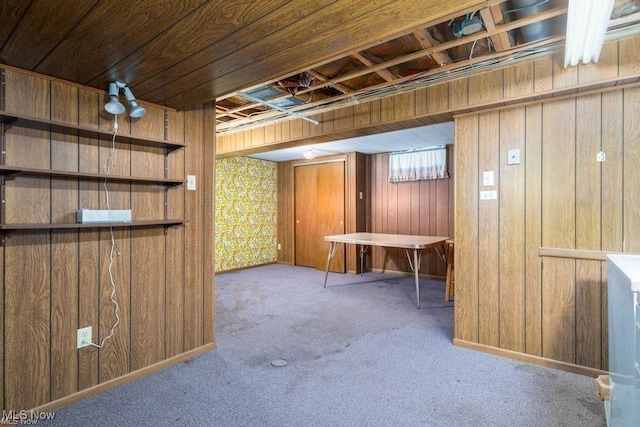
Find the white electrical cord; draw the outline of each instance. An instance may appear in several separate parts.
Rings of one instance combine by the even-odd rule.
[[[111,247],[109,257],[109,262],[108,269],[110,281],[112,289],[110,296],[110,299],[115,308],[115,322],[111,328],[110,333],[102,340],[100,344],[95,344],[92,342],[85,344],[98,348],[102,348],[107,340],[113,336],[115,329],[120,322],[119,311],[119,306],[115,298],[116,287],[115,284],[112,271],[113,257],[115,251],[119,257],[120,253],[117,248],[113,227],[110,227],[111,243]],[[108,175],[111,169],[113,157],[115,152],[115,142],[118,126],[117,115],[114,115],[114,132],[112,137],[110,154],[108,158],[106,175]],[[104,181],[104,186],[107,209],[110,210],[109,191],[107,185],[107,178]]]

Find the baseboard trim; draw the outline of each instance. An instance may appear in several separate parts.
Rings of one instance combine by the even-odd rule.
[[[542,366],[549,367],[595,378],[609,373],[606,371],[555,360],[542,357],[494,347],[482,344],[476,343],[454,338],[452,343],[457,346],[513,359],[530,363]]]
[[[36,413],[51,412],[76,402],[80,401],[124,384],[144,377],[167,368],[194,357],[212,350],[216,348],[216,343],[213,342],[172,357],[135,371],[94,386],[42,405],[32,409],[28,413]]]
[[[248,266],[240,267],[224,270],[220,270],[215,272],[216,274],[219,273],[223,273],[234,272],[248,269],[261,266],[265,266],[280,263],[276,261],[271,261],[273,262],[270,262],[258,264]]]

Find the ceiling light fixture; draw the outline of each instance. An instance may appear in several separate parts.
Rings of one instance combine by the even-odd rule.
[[[127,84],[120,81],[115,81],[109,84],[109,96],[110,100],[104,106],[105,110],[111,114],[116,115],[122,114],[125,110],[124,105],[119,100],[119,93],[122,89],[130,106],[130,111],[129,113],[130,117],[138,118],[144,116],[147,111],[143,106],[139,105]]]
[[[580,60],[585,64],[598,61],[615,0],[569,0],[567,19],[567,24],[564,67],[576,66]]]
[[[303,152],[304,159],[305,158],[310,160],[315,158],[316,157],[316,153],[313,150],[313,148],[310,148]]]

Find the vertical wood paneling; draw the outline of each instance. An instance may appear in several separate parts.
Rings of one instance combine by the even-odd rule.
[[[553,87],[553,56],[548,56],[534,61],[534,92],[538,93],[550,91]]]
[[[397,190],[397,203],[395,207],[396,212],[397,224],[396,232],[399,234],[411,234],[411,183],[396,184]],[[396,255],[398,258],[396,264],[399,271],[411,271],[404,250],[398,250]]]
[[[499,276],[500,290],[499,294],[500,318],[500,348],[521,352],[525,352],[525,279],[524,274],[525,218],[523,214],[525,210],[525,166],[526,162],[525,149],[525,108],[522,107],[500,111],[500,140],[499,159],[500,163],[499,220]],[[521,165],[507,165],[508,149],[519,149],[521,154]]]
[[[401,119],[414,117],[416,115],[416,111],[415,102],[416,104],[415,92],[409,92],[401,94],[395,96],[395,119]]]
[[[542,208],[542,243],[544,247],[575,248],[575,99],[546,103],[543,108]],[[575,363],[575,264],[574,260],[548,258],[544,260],[542,289],[543,309],[543,356],[556,360]]]
[[[118,304],[119,324],[114,328],[114,333],[104,344],[99,353],[99,362],[98,382],[104,382],[119,377],[131,371],[129,354],[131,353],[130,340],[131,333],[130,328],[132,312],[130,304],[131,286],[131,250],[129,242],[131,235],[130,230],[123,229],[114,231],[114,237],[117,248],[111,253],[111,236],[109,230],[100,232],[99,261],[99,327],[94,330],[94,342],[100,343],[111,333],[111,329],[116,322],[115,313],[115,307],[111,300],[113,289],[111,282],[111,276],[115,287],[114,299]],[[111,254],[113,259],[110,276],[109,267]]]
[[[10,70],[5,70],[5,88],[4,107],[7,112],[12,112],[38,118],[47,119],[51,118],[50,111],[50,84],[48,79],[31,74],[25,74]]]
[[[438,236],[449,237],[453,236],[449,222],[449,201],[452,196],[449,192],[449,187],[450,179],[445,180],[439,180],[435,181],[436,201],[437,205],[436,214],[436,226],[435,235]],[[435,266],[435,270],[437,275],[442,277],[446,276],[446,265],[434,250],[430,250],[429,253]]]
[[[111,299],[112,292],[119,307],[118,314],[120,320],[112,335],[104,344],[99,353],[97,383],[104,382],[130,372],[131,334],[130,325],[135,322],[131,316],[132,312],[129,295],[131,295],[131,266],[134,262],[130,243],[131,231],[127,229],[114,230],[114,238],[118,251],[112,251],[111,231],[107,229],[98,230],[99,240],[97,266],[99,283],[97,308],[98,312],[97,324],[94,328],[94,342],[100,343],[111,333],[111,329],[116,322],[115,307]],[[98,169],[102,172],[114,175],[163,176],[149,172],[153,167],[150,158],[162,162],[157,156],[157,152],[149,151],[149,158],[143,154],[146,149],[138,151],[128,143],[118,143],[112,144],[112,140],[100,141],[98,153],[99,161]],[[128,183],[118,183],[107,180],[99,183],[100,192],[99,203],[101,209],[131,209],[133,220],[142,219],[149,208],[136,209],[140,196],[138,192],[132,193],[132,185]],[[118,131],[157,137],[158,133],[149,130],[148,124],[141,125],[139,119],[133,122],[119,118]],[[101,118],[101,126],[113,129],[115,118],[108,115]],[[154,108],[149,108],[150,122],[157,126],[162,125]],[[132,173],[132,156],[140,161],[139,169]],[[140,263],[138,268],[143,269],[144,263]],[[113,263],[109,274],[109,262]],[[108,205],[105,187],[108,192]],[[137,200],[132,203],[132,197]]]
[[[468,79],[459,79],[453,81],[449,83],[449,108],[453,109],[466,107],[468,104]]]
[[[427,91],[426,87],[422,87],[424,88],[419,88],[415,90],[415,110],[416,116],[422,116],[427,114]]]
[[[4,368],[5,408],[17,410],[34,407],[49,401],[51,396],[51,359],[52,343],[50,339],[51,329],[51,268],[50,233],[46,231],[36,231],[6,236],[4,290],[5,316]],[[51,213],[49,180],[45,178],[18,177],[5,183],[5,221],[17,223],[28,222],[49,222]],[[50,94],[48,81],[39,77],[22,75],[7,70],[6,81],[13,87],[5,89],[5,100],[7,109],[24,114],[49,119]],[[47,132],[14,127],[6,133],[7,164],[26,164],[36,167],[49,168],[51,159]],[[32,97],[20,97],[20,91],[29,91]]]
[[[77,350],[75,345],[78,315],[78,232],[52,230],[51,235],[51,258],[53,267],[51,271],[51,325],[53,332],[51,342],[51,399],[57,399],[77,391],[78,381]],[[62,179],[51,181],[51,221],[58,223],[75,223],[75,213],[78,208],[78,179]],[[51,88],[52,120],[78,124],[78,89],[52,81]],[[51,132],[51,168],[61,170],[78,171],[78,136],[58,134]]]
[[[601,220],[601,164],[594,158],[601,148],[601,94],[577,98],[576,103],[576,223],[576,249],[600,250],[601,236],[600,224]],[[600,368],[601,358],[601,281],[601,273],[600,262],[592,261],[576,260],[576,363],[585,366]]]
[[[203,241],[203,259],[202,263],[203,273],[203,317],[201,321],[203,325],[203,344],[215,341],[215,289],[214,252],[215,230],[214,222],[215,202],[214,194],[215,189],[215,105],[213,101],[205,106],[204,126],[205,134],[201,143],[204,145],[204,155],[202,160],[204,172],[203,192],[202,196],[204,200],[202,231],[205,237]]]
[[[542,260],[537,253],[542,241],[541,233],[542,183],[541,175],[542,171],[542,106],[539,104],[526,107],[526,125],[525,178],[525,276],[526,283],[525,288],[526,305],[525,310],[525,317],[526,353],[538,356],[542,356],[542,290],[541,286]]]
[[[179,179],[185,176],[185,153],[190,149],[190,172],[198,176],[199,191],[187,201],[191,219],[188,238],[183,227],[168,230],[166,238],[163,227],[138,229],[120,228],[114,233],[119,255],[114,255],[112,269],[119,309],[120,322],[101,350],[91,347],[76,350],[76,328],[89,326],[93,327],[93,343],[99,343],[110,333],[115,309],[111,301],[111,281],[108,265],[112,239],[108,229],[85,229],[78,231],[18,231],[7,236],[0,266],[3,279],[0,315],[2,406],[7,409],[29,409],[123,375],[188,350],[184,343],[188,336],[190,348],[213,341],[213,230],[212,211],[214,142],[213,115],[206,116],[202,109],[192,111],[188,139],[184,138],[184,113],[167,112],[166,138],[186,142],[188,148],[169,154],[167,174]],[[30,116],[111,131],[114,118],[103,110],[105,93],[10,70],[5,87],[8,110]],[[75,211],[79,208],[96,209],[108,207],[102,181],[79,179],[18,177],[6,183],[5,220],[14,222],[61,223],[75,222]],[[111,149],[111,138],[107,137],[100,140],[13,126],[6,134],[7,164],[48,169],[106,174]],[[115,208],[133,208],[134,219],[182,218],[185,212],[185,190],[181,185],[165,192],[162,186],[108,182],[110,207]],[[165,150],[118,142],[116,146],[109,174],[165,178]],[[165,139],[165,113],[163,107],[149,106],[147,116],[132,121],[127,115],[120,116],[118,133]],[[194,315],[184,322],[185,307]],[[185,281],[191,288],[190,293],[184,292]],[[184,270],[188,266],[190,273],[189,281]]]
[[[98,310],[100,262],[99,242],[100,234],[97,230],[89,229],[79,232],[78,263],[78,328],[92,326],[94,333],[98,333]],[[78,376],[78,391],[96,385],[99,379],[98,364],[98,351],[92,347],[86,347],[77,351]],[[79,98],[79,124],[86,126],[99,128],[101,124],[99,109],[101,108],[99,96],[95,93],[80,89]],[[99,143],[96,139],[80,138],[78,148],[79,172],[100,173]],[[78,194],[79,208],[90,209],[100,209],[100,183],[96,181],[90,181],[80,180]]]
[[[368,126],[371,122],[371,103],[367,102],[363,103],[356,104],[353,108],[354,112],[354,116],[353,120],[354,124],[354,127]]]
[[[131,268],[131,325],[131,369],[136,370],[148,366],[161,360],[165,357],[165,329],[164,306],[165,296],[164,269],[165,249],[163,244],[157,244],[163,240],[164,230],[160,229],[142,229],[132,231],[132,242],[131,253],[132,265],[143,264],[146,268]]]
[[[499,200],[484,200],[479,202],[477,218],[478,236],[478,314],[479,318],[478,331],[478,342],[497,347],[500,343],[500,319],[499,244],[500,240],[499,229]],[[500,137],[500,114],[496,112],[490,112],[479,116],[478,155],[477,172],[478,176],[477,181],[482,183],[482,175],[484,171],[494,171],[495,185],[490,187],[481,186],[482,191],[490,190],[497,191],[500,187],[500,165],[499,161]]]
[[[507,99],[520,97],[532,94],[534,90],[533,84],[535,80],[533,79],[534,67],[534,63],[530,62],[524,62],[505,69],[504,72],[504,95]]]
[[[293,210],[294,193],[293,186],[293,167],[291,162],[281,162],[277,164],[277,228],[277,240],[280,247],[278,250],[278,261],[287,264],[293,265],[294,261],[294,238],[293,227],[294,223]]]
[[[564,68],[564,53],[560,53],[553,56],[553,89],[561,89],[569,86],[573,86],[577,85],[578,81],[578,67],[570,67]]]
[[[203,333],[202,319],[203,315],[203,253],[204,237],[201,231],[201,225],[203,221],[204,198],[202,192],[205,186],[201,185],[194,191],[185,191],[185,218],[189,221],[185,226],[185,250],[186,258],[190,261],[185,263],[185,292],[184,296],[185,312],[185,351],[190,350],[202,345]],[[196,175],[197,180],[204,179],[203,161],[204,157],[204,149],[203,145],[204,135],[204,113],[199,110],[185,111],[185,140],[190,142],[185,149],[185,174],[190,175]]]
[[[384,220],[386,223],[386,233],[393,234],[398,234],[398,184],[391,184],[386,187],[386,209],[384,213]],[[385,268],[394,271],[399,271],[400,267],[398,260],[400,256],[404,256],[404,250],[393,248],[383,248],[386,259]]]
[[[468,78],[469,105],[486,104],[504,98],[504,70],[497,70],[478,74]]]
[[[456,119],[455,129],[456,139],[455,150],[456,168],[455,195],[456,199],[455,236],[456,281],[454,329],[455,338],[468,341],[478,342],[478,303],[479,299],[478,286],[478,249],[479,245],[478,216],[479,209],[478,202],[479,185],[478,180],[478,116],[467,116]],[[465,268],[460,268],[462,262]]]
[[[449,87],[447,83],[441,83],[431,86],[427,86],[427,110],[429,114],[433,114],[447,110],[449,107],[448,103],[449,93]]]
[[[385,181],[385,167],[384,161],[386,158],[380,155],[373,155],[373,169],[374,185],[372,189],[372,216],[372,232],[383,232],[384,222],[384,207],[382,202],[383,200],[385,184],[388,181]],[[381,248],[371,248],[372,268],[375,268],[382,265],[383,255]]]
[[[5,247],[5,343],[5,408],[17,410],[35,407],[49,401],[51,393],[50,384],[50,361],[51,343],[49,338],[51,333],[50,306],[50,243],[49,232],[27,232],[10,236]]]
[[[184,352],[184,341],[183,337],[185,308],[182,302],[184,298],[184,272],[185,264],[183,255],[184,249],[184,226],[170,227],[166,234],[166,245],[168,249],[166,253],[166,278],[165,303],[167,320],[165,334],[166,356],[171,357]],[[183,188],[176,186],[167,190],[167,218],[184,218],[185,213],[184,194]],[[167,111],[167,138],[173,141],[184,142],[184,113]],[[185,164],[184,149],[174,151],[168,155],[167,178],[185,179]],[[180,248],[180,251],[168,250],[171,248]]]
[[[617,42],[619,54],[619,77],[630,76],[637,76],[640,72],[640,38],[636,37],[631,37],[622,39]]]
[[[598,62],[596,63],[591,62],[588,64],[578,63],[578,80],[580,84],[613,78],[618,75],[618,42],[613,42],[611,43],[605,43],[602,48]]]

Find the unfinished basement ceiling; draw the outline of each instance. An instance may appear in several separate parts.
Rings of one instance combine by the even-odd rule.
[[[219,135],[292,118],[292,114],[307,118],[312,115],[371,99],[379,98],[414,89],[418,85],[424,85],[502,66],[507,62],[564,49],[568,0],[498,0],[487,2],[456,15],[425,23],[409,30],[333,57],[259,85],[245,88],[218,98],[216,104],[216,130]],[[616,0],[608,38],[617,38],[640,32],[640,8],[636,1]]]

